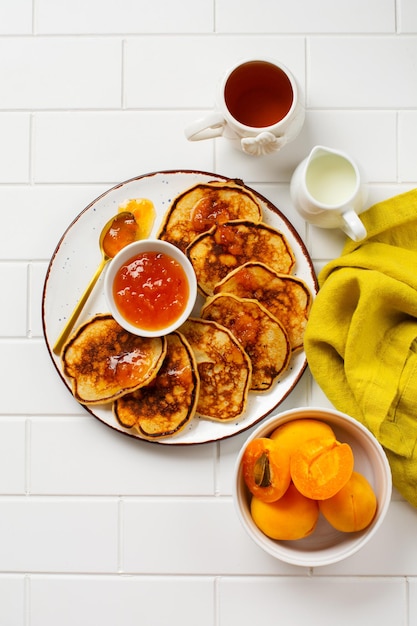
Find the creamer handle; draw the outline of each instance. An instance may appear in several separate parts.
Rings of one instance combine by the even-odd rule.
[[[344,232],[354,241],[360,241],[366,238],[367,232],[365,227],[360,219],[356,213],[353,209],[349,209],[342,214],[343,223],[341,227]]]

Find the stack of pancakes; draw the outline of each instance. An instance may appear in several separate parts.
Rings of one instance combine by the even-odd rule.
[[[285,236],[262,221],[262,210],[255,196],[237,181],[203,183],[186,190],[173,201],[161,225],[158,237],[177,246],[188,256],[196,273],[199,291],[205,300],[198,317],[190,318],[177,332],[155,340],[137,337],[125,331],[107,314],[98,315],[79,328],[66,344],[62,356],[64,373],[71,379],[74,396],[83,404],[112,403],[114,414],[125,428],[132,429],[144,438],[153,440],[174,435],[181,431],[195,415],[222,422],[234,420],[245,414],[249,392],[268,392],[287,369],[293,352],[302,348],[304,332],[313,295],[305,283],[291,274],[295,265],[295,257]]]

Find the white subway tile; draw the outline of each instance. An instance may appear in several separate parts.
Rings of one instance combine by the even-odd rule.
[[[209,495],[214,493],[214,444],[201,447],[190,447],[155,444],[138,440],[119,433],[105,426],[93,417],[79,418],[61,418],[55,420],[38,418],[31,420],[30,489],[34,494],[49,494],[168,495]],[[55,471],[50,471],[51,465]]]
[[[233,178],[240,178],[247,182],[264,184],[269,182],[280,183],[288,183],[294,170],[298,163],[303,158],[304,150],[304,146],[301,135],[292,142],[284,146],[278,153],[257,157],[247,155],[237,149],[226,139],[222,137],[214,140],[216,151],[215,161],[217,171]]]
[[[17,260],[23,259],[30,260],[42,260],[49,259],[64,232],[78,214],[93,200],[109,187],[88,185],[83,186],[25,185],[0,185],[0,206],[7,215],[7,220],[3,219],[2,226],[0,230],[0,259]]]
[[[43,289],[47,268],[47,262],[43,263],[31,263],[29,267],[29,293],[28,298],[29,302],[28,319],[28,337],[43,337],[42,316],[42,297]]]
[[[308,624],[355,626],[417,623],[416,512],[394,488],[391,505],[382,528],[362,551],[341,563],[312,570],[292,566],[269,557],[247,536],[237,516],[232,498],[235,461],[252,429],[221,442],[198,446],[168,446],[136,441],[105,426],[76,402],[54,367],[43,339],[41,303],[45,272],[63,232],[87,205],[111,186],[135,176],[161,170],[186,169],[209,171],[240,179],[274,203],[292,223],[305,242],[317,271],[341,253],[346,238],[342,231],[312,227],[294,210],[288,188],[294,169],[316,144],[345,150],[359,164],[367,194],[365,208],[417,186],[417,81],[417,9],[415,0],[273,0],[152,0],[0,0],[0,80],[3,88],[0,103],[0,283],[7,295],[0,313],[0,379],[3,390],[0,417],[0,626],[136,625],[175,626],[270,623],[272,616],[289,626]],[[194,143],[186,141],[184,127],[214,108],[216,88],[223,73],[236,60],[264,55],[281,61],[293,71],[306,97],[306,120],[300,136],[276,155],[248,158],[222,138]],[[332,406],[307,369],[294,391],[274,410],[274,414],[296,406]]]
[[[303,152],[300,156],[300,160],[305,159],[315,145],[321,145],[340,150],[346,152],[358,165],[363,183],[396,181],[397,134],[396,117],[394,112],[339,110],[326,110],[324,111],[309,111],[303,128],[297,141],[297,148],[303,147]],[[380,150],[382,141],[384,149]]]
[[[0,550],[3,570],[18,572],[26,571],[85,572],[116,572],[118,565],[118,500],[106,500],[97,498],[90,500],[84,500],[57,498],[6,498],[0,498]]]
[[[0,35],[25,34],[30,34],[32,31],[32,0],[3,0],[0,4]]]
[[[233,492],[235,470],[237,457],[242,447],[244,446],[247,439],[255,427],[250,429],[233,437],[220,442],[220,452],[216,476],[217,478],[217,492],[222,496],[226,495],[231,496]]]
[[[321,260],[330,260],[338,257],[342,250],[347,236],[339,229],[326,229],[311,225],[308,225],[308,236],[310,244],[310,248],[312,252],[313,258]]]
[[[90,626],[95,623],[104,626],[114,626],[118,624],[125,626],[135,626],[142,624],[149,626],[166,626],[171,623],[186,626],[212,626],[215,618],[213,580],[209,578],[174,577],[98,576],[31,576],[30,587],[30,626],[51,626],[55,624],[62,626]]]
[[[27,293],[28,289],[27,280],[28,268],[26,263],[10,263],[6,262],[0,264],[0,283],[2,287],[2,305],[0,308],[0,337],[25,337],[27,324]]]
[[[267,0],[259,0],[255,4],[250,0],[216,0],[216,32],[263,32],[298,33],[331,32],[335,33],[376,32],[395,32],[395,4],[393,0],[369,0],[365,3],[360,0],[340,0],[336,3],[325,0],[318,0],[312,3],[301,0],[293,0],[289,2],[282,0],[276,0],[272,3]]]
[[[3,112],[0,117],[0,135],[2,139],[0,143],[0,183],[29,182],[29,166],[30,126],[30,117],[28,114]]]
[[[398,4],[398,29],[400,33],[417,33],[417,3],[413,0],[399,0]]]
[[[217,498],[206,498],[178,499],[171,498],[157,499],[129,499],[123,503],[122,542],[122,570],[127,573],[141,573],[156,574],[162,572],[169,574],[219,575],[224,574],[270,573],[279,574],[286,571],[296,575],[306,574],[305,568],[280,563],[265,553],[253,543],[241,526],[231,499]]]
[[[417,510],[404,500],[391,501],[387,515],[381,527],[371,540],[360,551],[344,561],[333,565],[320,568],[316,573],[329,575],[376,576],[417,576]]]
[[[0,577],[0,623],[5,626],[25,626],[25,581],[23,576],[3,574]]]
[[[0,418],[0,494],[4,495],[11,494],[24,494],[26,485],[26,464],[25,460],[26,446],[25,432],[26,427],[24,418],[14,416]]]
[[[42,340],[6,340],[1,341],[0,379],[2,383],[2,389],[7,389],[8,393],[3,395],[1,410],[2,414],[57,414],[78,414],[83,411],[63,383],[56,370]],[[16,405],[16,398],[20,399]]]
[[[408,580],[408,600],[409,622],[410,625],[417,623],[417,579],[413,578]]]
[[[165,56],[160,54],[161,41],[159,37],[129,38],[126,43],[125,93],[127,108],[161,107],[165,108],[186,107],[184,108],[212,107],[215,101],[218,84],[229,67],[243,59],[256,58],[274,58],[290,68],[303,90],[305,79],[305,56],[303,39],[287,37],[220,37],[192,37],[178,36],[169,39],[170,54]],[[195,112],[194,117],[204,116],[201,112]],[[143,63],[143,58],[147,58],[147,63]]]
[[[261,157],[252,157],[239,152],[224,138],[215,139],[216,145],[216,170],[231,177],[240,177],[246,182],[269,183],[267,182],[289,183],[296,167],[310,152],[315,145],[322,145],[347,152],[357,163],[362,175],[363,182],[388,181],[396,182],[397,176],[397,127],[395,112],[339,110],[307,110],[304,125],[298,137],[292,142],[283,147],[278,153]],[[384,150],[380,150],[383,137]],[[290,212],[295,210],[288,208]]]
[[[308,241],[306,239],[306,222],[294,208],[290,196],[288,185],[255,183],[252,187],[273,204],[288,220],[298,233],[304,242],[304,243],[308,245]]]
[[[400,181],[417,181],[417,152],[416,148],[417,144],[417,111],[399,112],[399,143],[398,166],[398,176]]]
[[[114,39],[101,39],[85,38],[69,39],[35,37],[37,38],[9,38],[0,40],[0,57],[9,59],[7,64],[0,64],[0,83],[8,85],[8,89],[3,91],[0,105],[1,109],[10,109],[98,108],[120,107],[121,101],[121,42]]]
[[[348,37],[344,38],[324,37],[310,38],[308,46],[309,70],[308,95],[308,107],[345,108],[379,109],[417,107],[417,85],[415,69],[415,60],[417,53],[417,38],[379,37]]]
[[[191,169],[212,171],[213,163],[212,145],[208,142],[200,142],[193,145],[186,140],[183,129],[189,116],[183,112],[145,112],[62,113],[37,114],[35,122],[34,177],[36,182],[116,183],[138,175],[156,171],[175,169]]]
[[[204,33],[213,31],[213,0],[201,0],[197,3],[193,0],[181,0],[181,7],[169,0],[153,0],[151,5],[145,0],[137,0],[133,3],[129,0],[89,0],[88,4],[81,0],[62,0],[58,3],[54,0],[39,0],[35,3],[36,15],[36,30],[40,33],[82,34],[89,33],[103,34],[120,33],[138,33],[156,32],[160,33],[183,32],[199,32]]]
[[[309,390],[311,386],[311,381],[309,377],[308,367],[296,385],[296,386],[288,396],[279,405],[273,412],[275,414],[292,409],[297,407],[306,406],[308,403],[309,394]]]
[[[353,626],[366,626],[376,623],[380,626],[391,626],[395,624],[406,624],[406,581],[401,579],[331,578],[324,577],[280,578],[241,578],[221,579],[219,585],[219,614],[220,624],[235,624],[237,610],[239,611],[239,626],[250,626],[254,623],[269,623],[272,616],[279,616],[279,621],[285,624],[297,625],[302,624],[319,624],[323,626]]]

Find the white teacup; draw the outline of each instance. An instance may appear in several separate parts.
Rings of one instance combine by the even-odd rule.
[[[276,152],[298,135],[303,125],[305,114],[303,97],[300,89],[294,77],[286,67],[276,61],[260,59],[241,61],[228,70],[218,86],[215,110],[207,116],[188,125],[185,130],[186,138],[191,141],[210,139],[222,136],[232,141],[234,145],[245,153],[255,156]]]
[[[360,183],[360,174],[357,166],[348,155],[340,151],[316,145],[312,150],[309,156],[299,164],[292,176],[290,187],[291,198],[295,207],[305,220],[312,224],[324,228],[341,228],[353,241],[359,241],[365,238],[367,234],[365,227],[358,216],[364,209],[364,193]]]

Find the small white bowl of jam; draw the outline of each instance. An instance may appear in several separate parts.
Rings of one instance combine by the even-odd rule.
[[[188,258],[175,246],[162,240],[140,240],[127,245],[110,261],[105,277],[104,286],[106,300],[111,313],[115,320],[128,331],[139,336],[148,337],[155,337],[169,334],[183,324],[193,311],[197,295],[197,283],[194,270]]]

